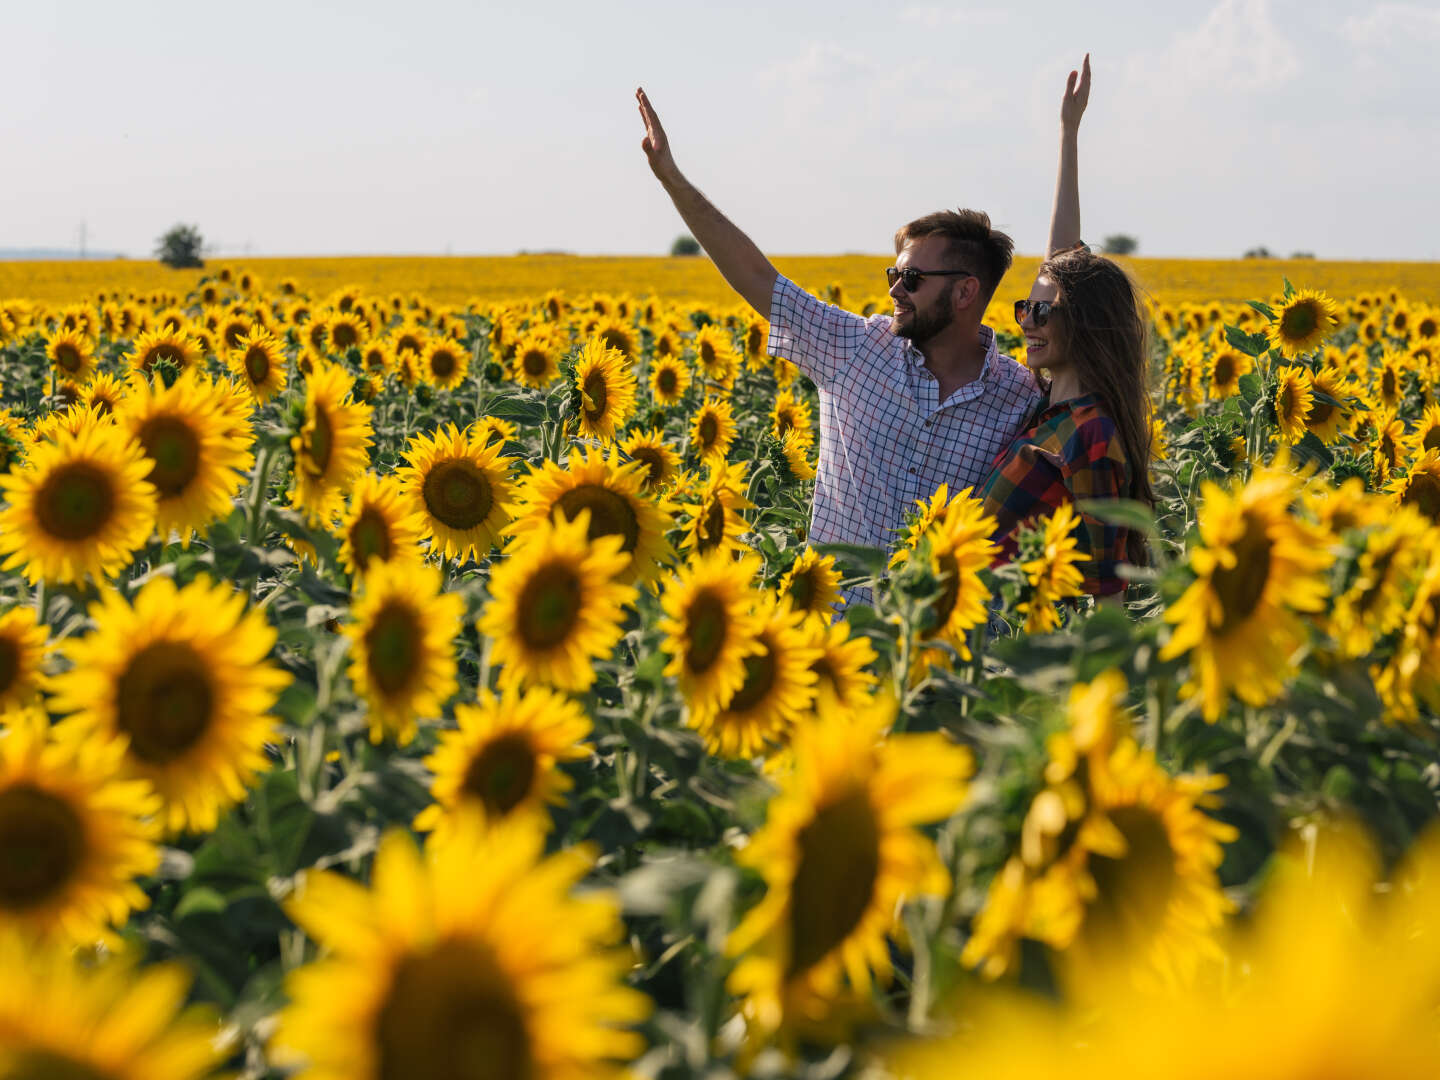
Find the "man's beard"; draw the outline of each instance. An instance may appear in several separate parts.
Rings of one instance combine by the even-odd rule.
[[[923,312],[918,308],[913,309],[912,319],[907,327],[900,327],[892,316],[892,331],[895,335],[908,339],[918,346],[922,346],[949,327],[954,320],[954,312],[949,288],[945,292],[928,311]]]

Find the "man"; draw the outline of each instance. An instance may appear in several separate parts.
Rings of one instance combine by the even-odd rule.
[[[677,169],[663,127],[642,89],[636,93],[646,132],[642,145],[651,167],[690,230],[727,282],[771,323],[768,352],[790,359],[818,386],[820,406],[820,448],[809,541],[890,548],[916,500],[930,497],[942,482],[955,492],[981,483],[1041,396],[1029,370],[997,351],[994,332],[981,324],[986,306],[1010,264],[1013,246],[1009,237],[991,228],[988,216],[977,211],[940,211],[906,225],[895,234],[896,264],[888,271],[894,315],[863,317],[822,302],[781,276],[756,245],[707,200]]]

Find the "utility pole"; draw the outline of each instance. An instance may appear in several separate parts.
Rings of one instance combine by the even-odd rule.
[[[87,229],[87,223],[82,219],[79,228],[79,247],[78,258],[83,261],[86,257]]]

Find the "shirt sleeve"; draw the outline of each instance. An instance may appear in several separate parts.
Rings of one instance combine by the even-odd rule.
[[[789,359],[819,387],[828,388],[837,378],[868,325],[864,317],[826,303],[801,289],[782,275],[778,275],[772,290],[767,349],[770,355]]]
[[[1112,421],[1097,418],[1079,426],[1063,458],[1064,483],[1072,499],[1078,504],[1087,501],[1125,498],[1129,489],[1128,469],[1119,451]],[[1094,595],[1106,595],[1124,591],[1127,583],[1119,574],[1119,566],[1127,561],[1128,530],[1087,514],[1077,505],[1076,509],[1081,523],[1077,532],[1078,549],[1087,556],[1078,565],[1085,578],[1085,590]]]

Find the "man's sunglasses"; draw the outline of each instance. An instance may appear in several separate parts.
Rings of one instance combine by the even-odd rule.
[[[898,279],[907,293],[914,293],[918,288],[925,277],[932,276],[958,276],[977,277],[972,272],[961,270],[920,270],[910,267],[902,269],[893,266],[886,269],[886,275],[888,284],[892,289]]]
[[[1050,313],[1063,310],[1062,304],[1045,301],[1031,301],[1027,299],[1015,300],[1014,309],[1014,317],[1017,324],[1022,324],[1027,312],[1031,316],[1034,326],[1038,328],[1046,326]]]

